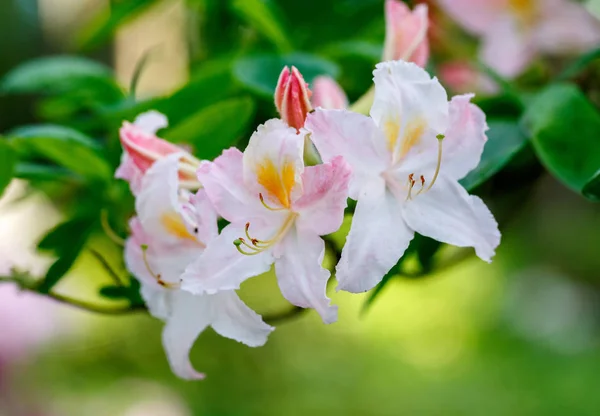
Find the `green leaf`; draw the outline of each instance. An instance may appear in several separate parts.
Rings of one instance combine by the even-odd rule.
[[[109,180],[112,176],[112,169],[105,159],[101,156],[100,147],[94,140],[76,130],[67,127],[55,125],[32,125],[18,128],[10,132],[8,136],[11,143],[22,156],[43,157],[53,162],[87,178]]]
[[[86,25],[84,29],[79,35],[77,42],[77,46],[82,49],[87,51],[96,48],[109,40],[120,26],[131,21],[137,17],[152,6],[158,3],[161,0],[120,0],[111,2],[111,8],[104,13],[98,14],[93,21]]]
[[[116,97],[123,97],[122,91],[116,83],[111,69],[97,62],[84,58],[72,56],[57,56],[34,59],[15,68],[5,76],[0,84],[0,92],[7,93],[42,93],[47,94],[62,93],[66,91],[75,91],[79,89],[92,89],[100,92],[103,96]]]
[[[490,129],[487,133],[488,139],[483,152],[479,165],[464,178],[459,182],[468,190],[472,190],[489,179],[510,162],[512,158],[516,155],[527,145],[528,141],[520,126],[517,121],[509,120],[490,120],[488,124]]]
[[[564,70],[564,71],[556,78],[561,81],[565,81],[578,75],[583,71],[593,62],[600,58],[600,48],[589,51],[582,55]]]
[[[584,186],[582,190],[583,195],[589,199],[600,203],[600,169]]]
[[[96,218],[87,216],[69,220],[60,224],[50,231],[38,244],[38,249],[44,251],[49,251],[58,257],[48,270],[38,289],[42,293],[48,293],[71,268],[79,256],[96,224]]]
[[[111,299],[129,299],[131,290],[129,287],[123,286],[109,285],[101,288],[99,292],[101,296]]]
[[[3,139],[0,142],[0,197],[8,185],[13,177],[15,168],[17,161],[17,155],[13,148]]]
[[[217,156],[225,149],[235,144],[243,133],[248,129],[253,117],[255,106],[252,100],[248,98],[237,98],[224,101],[202,109],[195,114],[165,132],[163,137],[175,143],[190,143],[195,149],[194,154],[202,159],[211,159]]]
[[[280,21],[277,17],[278,13],[274,11],[275,5],[273,2],[265,0],[233,0],[231,6],[235,13],[245,20],[258,32],[270,41],[280,52],[284,53],[289,52],[293,49],[284,30]]]
[[[530,133],[535,152],[545,168],[567,186],[576,192],[583,193],[583,189],[588,185],[588,191],[595,186],[593,179],[600,168],[600,114],[576,86],[568,84],[557,84],[548,87],[533,100],[522,120],[524,126]]]
[[[79,177],[68,170],[62,167],[52,165],[48,165],[24,162],[20,162],[15,166],[14,175],[17,178],[29,180],[48,181],[54,181],[75,180]]]
[[[234,76],[245,86],[256,93],[270,99],[273,97],[279,76],[284,66],[296,66],[303,76],[306,82],[311,82],[316,76],[323,75],[328,75],[336,79],[340,71],[339,67],[334,63],[328,60],[313,55],[297,53],[283,56],[279,55],[258,55],[242,58],[236,61],[234,65]]]

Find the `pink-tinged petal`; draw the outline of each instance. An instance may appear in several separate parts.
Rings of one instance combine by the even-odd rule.
[[[536,51],[534,43],[531,35],[531,31],[520,26],[510,15],[498,20],[483,39],[480,53],[480,57],[483,62],[501,75],[508,78],[512,78],[518,75],[525,70],[535,55]]]
[[[320,107],[326,109],[344,109],[348,107],[348,99],[345,93],[341,87],[333,78],[326,76],[317,76],[313,82],[313,90],[312,103],[315,108]]]
[[[533,41],[539,50],[551,54],[565,53],[570,54],[581,52],[596,47],[600,44],[600,21],[590,14],[583,5],[572,1],[562,0],[546,0],[544,6],[540,11],[542,15],[539,23],[533,31]]]
[[[206,245],[218,235],[218,216],[204,189],[200,189],[197,193],[190,198],[191,210],[187,206],[183,207],[187,214],[191,216],[190,222],[195,223],[195,233],[198,239]]]
[[[411,61],[422,67],[426,65],[429,55],[429,43],[427,38],[427,34],[429,26],[428,11],[427,5],[423,4],[418,4],[412,12],[406,4],[398,0],[386,0],[385,6],[386,34],[383,57],[383,61],[394,60],[400,60]]]
[[[285,66],[281,73],[277,85],[275,93],[275,105],[283,121],[298,131],[303,127],[306,116],[312,109],[310,101],[311,92],[308,88],[308,84],[304,80],[300,72],[293,65],[291,71]]]
[[[460,24],[467,30],[477,34],[483,34],[487,33],[501,15],[508,12],[508,6],[509,0],[438,0],[443,9],[456,21]]]
[[[324,241],[317,235],[311,232],[291,229],[277,248],[279,256],[275,261],[275,268],[280,289],[283,295],[290,303],[303,308],[314,308],[320,315],[324,323],[328,324],[337,321],[337,306],[330,306],[330,300],[326,294],[327,282],[330,275],[329,271],[322,267],[325,250]]]
[[[445,132],[449,122],[447,94],[436,78],[431,78],[427,72],[413,63],[397,61],[379,63],[374,72],[375,94],[374,102],[370,113],[375,122],[384,133],[385,144],[392,157],[393,163],[397,164],[413,156],[421,155],[432,149],[434,154],[437,147],[437,135]]]
[[[340,155],[328,163],[307,167],[302,175],[304,194],[294,204],[294,211],[300,214],[295,222],[298,229],[310,231],[319,235],[324,235],[332,233],[339,229],[343,221],[344,211],[347,205],[348,189],[351,173],[350,167]]]
[[[184,240],[197,243],[196,238],[189,230],[181,213],[181,205],[179,201],[179,190],[178,167],[180,154],[172,154],[156,162],[144,175],[141,189],[136,199],[136,211],[144,231],[154,239],[158,239],[166,244],[177,244]]]
[[[269,334],[275,329],[263,322],[261,317],[244,303],[234,291],[223,291],[210,296],[213,307],[214,314],[214,318],[211,325],[216,332],[223,336],[245,344],[251,347],[256,347],[264,345],[267,340]]]
[[[454,96],[450,103],[450,126],[443,140],[443,155],[441,165],[443,174],[456,180],[462,179],[465,176],[478,165],[487,139],[486,132],[488,128],[485,115],[481,109],[469,101],[475,96],[472,94]]]
[[[137,195],[141,187],[141,183],[143,175],[143,173],[136,165],[126,151],[121,155],[121,161],[119,166],[115,172],[115,178],[125,180],[130,184],[130,188],[133,195]]]
[[[190,361],[189,357],[189,353],[193,345],[200,334],[210,323],[212,316],[210,296],[197,296],[181,291],[176,291],[171,304],[171,314],[167,320],[162,335],[163,345],[172,370],[178,377],[188,380],[196,380],[203,379],[205,375],[196,371]]]
[[[405,223],[402,217],[400,202],[386,189],[384,183],[373,183],[358,200],[351,227],[343,250],[341,259],[336,268],[336,276],[339,283],[337,290],[343,290],[354,293],[364,292],[371,289],[380,282],[383,277],[397,262],[401,258],[413,237],[414,233]]]
[[[257,131],[251,136],[249,143],[243,155],[243,167],[244,183],[258,202],[261,194],[268,206],[289,208],[293,200],[297,198],[302,192],[301,185],[301,177],[304,167],[303,157],[304,143],[304,137],[278,119],[272,119],[258,127]]]
[[[234,245],[234,241],[245,236],[245,225],[230,224],[222,230],[221,234],[211,242],[199,258],[189,265],[182,277],[182,289],[195,294],[213,294],[222,290],[234,290],[239,288],[242,282],[251,277],[259,275],[269,270],[274,258],[270,249],[254,255],[245,255],[240,253]],[[259,238],[263,240],[269,239],[262,233],[266,230],[256,221],[252,226],[251,230]]]
[[[344,110],[328,110],[318,109],[309,115],[306,122],[306,128],[311,134],[311,139],[317,148],[324,162],[329,162],[339,155],[352,167],[352,176],[349,193],[351,198],[356,199],[360,191],[372,178],[376,177],[388,167],[391,161],[382,132],[378,129],[370,117]]]
[[[495,82],[487,76],[479,71],[468,61],[453,61],[442,64],[438,67],[438,74],[443,84],[449,86],[452,91],[459,93],[465,93],[474,91],[486,94],[494,94],[498,92],[499,88]]]
[[[474,247],[477,255],[482,259],[489,262],[493,256],[494,252],[500,241],[500,233],[496,222],[490,211],[478,197],[469,195],[455,180],[442,177],[441,176],[430,190],[405,203],[404,217],[409,226],[417,232],[423,235],[439,241],[461,247]]]
[[[163,114],[159,112],[154,110],[150,110],[137,116],[133,124],[149,134],[152,135],[156,134],[158,130],[168,127],[168,121],[167,117]]]
[[[262,215],[265,210],[257,196],[249,192],[243,180],[243,153],[234,147],[226,150],[212,162],[203,162],[197,172],[198,178],[203,185],[205,191],[210,201],[220,216],[231,222],[244,221],[250,218]]]

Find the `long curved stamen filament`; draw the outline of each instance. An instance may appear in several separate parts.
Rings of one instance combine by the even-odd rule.
[[[255,255],[261,253],[270,248],[279,241],[280,241],[294,223],[297,214],[291,213],[276,234],[268,240],[261,240],[251,237],[249,230],[250,223],[246,223],[245,230],[245,234],[251,244],[246,241],[246,239],[241,237],[233,241],[233,243],[240,254],[249,255]],[[244,250],[242,246],[252,251],[249,252]]]
[[[263,206],[269,210],[274,211],[281,211],[286,209],[288,208],[275,208],[271,207],[266,203],[262,194],[263,193],[259,193],[259,199]]]
[[[431,182],[425,191],[426,192],[430,190],[435,183],[438,177],[441,165],[442,159],[442,149],[443,147],[442,142],[445,137],[444,135],[440,134],[436,136],[436,137],[438,141],[438,158],[435,172]]]
[[[154,273],[148,261],[147,255],[148,245],[142,244],[140,247],[142,251],[142,256],[144,264],[148,272],[157,282],[161,286],[168,288],[176,288],[179,286],[176,284],[170,283],[163,281],[161,275]]]

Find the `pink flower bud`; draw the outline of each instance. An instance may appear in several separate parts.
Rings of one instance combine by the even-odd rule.
[[[327,76],[318,76],[313,82],[313,92],[312,103],[314,107],[321,107],[325,109],[344,109],[348,107],[348,100],[346,94],[337,82],[333,79]]]
[[[426,65],[429,55],[429,45],[427,34],[429,25],[428,12],[428,7],[424,4],[418,4],[412,12],[404,2],[396,0],[386,0],[385,6],[386,34],[383,57],[383,61],[394,60],[400,60],[411,61],[422,67]]]
[[[281,72],[275,92],[275,105],[280,114],[281,119],[286,122],[289,126],[294,127],[298,130],[303,127],[307,114],[313,109],[310,102],[311,92],[299,71],[293,65],[290,71],[287,65]]]
[[[498,92],[498,87],[496,83],[484,74],[480,72],[468,61],[451,61],[443,64],[439,66],[438,71],[439,78],[443,83],[451,88],[454,92],[459,93],[476,92],[490,94]]]
[[[123,158],[115,176],[130,182],[133,191],[138,188],[144,174],[157,160],[174,153],[182,153],[179,173],[183,186],[192,188],[200,186],[196,178],[195,171],[201,162],[187,151],[180,147],[155,136],[157,130],[167,125],[166,117],[158,112],[152,111],[138,116],[133,124],[125,121],[120,130],[120,138],[124,151]]]

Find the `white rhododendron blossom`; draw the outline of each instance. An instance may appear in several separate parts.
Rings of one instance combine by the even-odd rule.
[[[260,316],[245,305],[233,290],[221,291],[211,295],[194,295],[180,289],[180,277],[187,265],[199,257],[205,248],[218,234],[216,214],[202,189],[195,195],[180,188],[178,172],[181,154],[175,153],[156,161],[147,171],[143,177],[136,201],[137,216],[130,221],[132,234],[126,243],[125,255],[127,267],[141,283],[141,293],[152,315],[166,322],[163,332],[163,343],[173,372],[183,379],[203,379],[203,374],[196,372],[189,361],[189,352],[197,337],[207,326],[211,326],[218,334],[252,346],[262,346],[273,328],[263,322]]]
[[[477,255],[489,262],[500,240],[497,224],[489,210],[479,198],[468,194],[458,181],[478,165],[485,142],[487,126],[483,112],[470,102],[471,95],[456,96],[449,103],[445,89],[423,69],[412,63],[393,61],[378,64],[374,72],[375,98],[370,117],[344,110],[330,110],[318,109],[307,118],[306,128],[312,133],[311,137],[324,161],[336,160],[341,156],[352,166],[353,172],[350,188],[350,197],[358,201],[351,228],[337,268],[338,288],[352,292],[361,292],[373,288],[402,256],[416,232],[443,242],[463,247],[474,247]]]
[[[305,167],[303,159],[304,136],[280,120],[274,119],[259,127],[252,137],[244,153],[234,148],[227,150],[213,162],[203,162],[198,171],[198,177],[208,197],[220,215],[231,223],[207,247],[202,256],[188,267],[183,276],[182,288],[196,294],[217,293],[222,290],[237,289],[244,280],[268,271],[273,262],[283,296],[294,305],[316,309],[326,324],[337,320],[337,306],[332,306],[325,292],[330,272],[322,266],[326,246],[320,236],[334,232],[341,226],[346,205],[350,172],[348,165],[339,156],[322,165]]]

